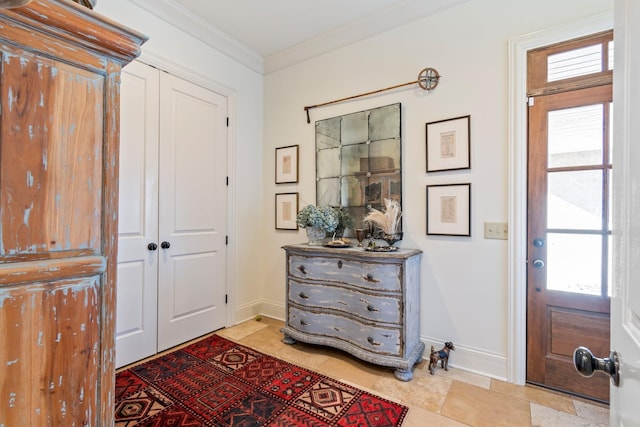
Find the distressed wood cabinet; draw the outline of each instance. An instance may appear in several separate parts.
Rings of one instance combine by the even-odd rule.
[[[360,248],[337,249],[304,245],[285,245],[287,286],[286,325],[282,329],[285,343],[291,344],[297,341],[334,347],[345,351],[365,361],[394,368],[396,378],[405,381],[412,380],[412,366],[421,360],[425,345],[420,340],[419,319],[420,263],[421,251],[403,249],[390,253],[365,252]]]
[[[117,230],[119,114],[119,78],[121,67],[138,55],[145,37],[134,31],[126,29],[86,8],[67,0],[35,0],[24,7],[0,10],[0,51],[2,55],[2,77],[0,81],[0,426],[26,426],[71,425],[112,426],[114,411],[114,324]]]

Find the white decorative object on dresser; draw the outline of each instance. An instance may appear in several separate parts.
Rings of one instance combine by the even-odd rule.
[[[395,368],[395,376],[401,381],[410,381],[413,377],[412,366],[421,360],[425,345],[420,341],[419,320],[420,264],[421,250],[401,249],[395,252],[368,252],[360,248],[331,248],[303,245],[289,245],[282,248],[286,251],[287,303],[286,325],[282,329],[285,343],[292,344],[298,341],[329,346],[343,350],[367,362]]]

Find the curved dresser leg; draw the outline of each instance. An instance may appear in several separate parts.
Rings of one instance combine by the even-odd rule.
[[[285,344],[295,344],[297,341],[288,335],[286,334],[284,334],[284,336],[282,340]]]
[[[399,380],[404,381],[411,381],[413,377],[413,373],[411,369],[412,368],[406,369],[397,368],[394,373],[395,377]]]

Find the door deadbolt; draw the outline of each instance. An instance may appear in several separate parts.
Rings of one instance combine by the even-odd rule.
[[[533,264],[533,267],[537,269],[542,269],[545,265],[544,261],[540,259],[535,259],[532,264]]]

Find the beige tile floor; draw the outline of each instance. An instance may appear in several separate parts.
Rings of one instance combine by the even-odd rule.
[[[554,427],[608,427],[609,411],[606,406],[576,399],[570,396],[530,386],[519,386],[464,371],[451,367],[449,371],[439,369],[431,376],[426,361],[415,366],[413,381],[403,382],[396,379],[391,369],[366,363],[340,351],[325,347],[299,343],[288,345],[282,342],[281,321],[263,317],[260,321],[252,320],[215,332],[220,336],[372,392],[393,401],[400,402],[410,408],[403,424],[404,427],[506,426],[510,427],[531,426]]]

